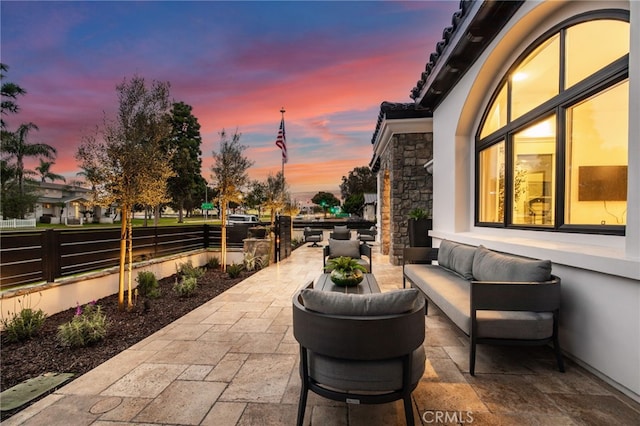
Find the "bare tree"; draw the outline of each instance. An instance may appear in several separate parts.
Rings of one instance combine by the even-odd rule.
[[[132,308],[132,234],[131,221],[134,204],[155,206],[168,201],[166,182],[171,175],[171,153],[161,149],[162,143],[170,135],[169,114],[169,83],[153,81],[148,88],[143,77],[135,76],[129,82],[125,80],[116,87],[119,103],[117,117],[111,121],[105,118],[103,128],[96,129],[96,134],[84,137],[76,155],[82,169],[92,172],[86,177],[90,180],[93,190],[95,203],[105,207],[117,204],[121,211],[120,267],[119,276],[119,294],[118,301],[120,308],[124,310],[124,295],[125,267],[128,262],[128,292],[127,309]]]
[[[244,156],[244,152],[247,147],[240,144],[240,140],[241,134],[236,131],[230,140],[224,129],[220,133],[220,152],[213,151],[214,164],[211,168],[213,181],[218,192],[218,199],[220,206],[220,214],[222,231],[221,240],[221,254],[223,271],[226,271],[226,230],[227,204],[230,202],[240,202],[241,188],[245,186],[248,181],[247,171],[254,163]]]

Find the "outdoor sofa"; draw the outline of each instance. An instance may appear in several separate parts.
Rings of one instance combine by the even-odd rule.
[[[475,372],[475,357],[477,344],[553,345],[559,370],[565,372],[558,336],[558,322],[560,306],[561,279],[551,274],[551,262],[547,260],[536,260],[492,251],[482,246],[476,247],[443,240],[438,249],[425,247],[405,248],[403,254],[403,287],[409,281],[412,287],[419,289],[431,303],[435,304],[470,339],[469,370],[472,376]]]

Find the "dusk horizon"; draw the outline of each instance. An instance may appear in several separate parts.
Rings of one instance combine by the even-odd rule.
[[[281,153],[275,142],[284,107],[288,160],[283,170],[293,196],[324,191],[339,194],[340,179],[356,167],[367,166],[372,156],[371,141],[382,101],[411,102],[410,92],[459,5],[458,1],[396,2],[386,1],[340,2],[126,2],[43,2],[3,1],[0,9],[2,62],[10,67],[3,80],[21,85],[28,93],[17,100],[21,113],[3,116],[11,132],[23,123],[34,122],[40,131],[30,133],[29,143],[48,143],[59,151],[51,171],[73,181],[80,169],[74,157],[83,136],[87,135],[107,117],[112,117],[117,106],[116,85],[135,77],[171,83],[170,100],[190,104],[201,126],[202,176],[211,181],[212,152],[219,149],[219,131],[240,132],[246,155],[255,163],[249,170],[249,178],[261,180],[282,170]],[[28,162],[25,167],[32,169],[38,164]]]

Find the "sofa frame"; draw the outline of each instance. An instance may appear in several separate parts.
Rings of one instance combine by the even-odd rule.
[[[552,344],[558,368],[561,373],[565,371],[558,335],[558,328],[561,292],[561,281],[559,277],[551,274],[551,280],[542,282],[497,282],[469,280],[469,308],[468,315],[471,321],[470,332],[465,331],[457,322],[452,321],[460,330],[469,337],[470,348],[469,357],[469,370],[471,375],[475,375],[475,368],[476,348],[477,344],[512,345],[521,345],[528,346]],[[487,337],[480,336],[478,330],[478,315],[479,311],[532,312],[549,312],[553,315],[552,335],[542,339],[523,339]],[[427,314],[429,302],[436,305],[448,318],[452,318],[446,307],[440,306],[433,302],[433,296],[424,284],[407,276],[406,270],[410,264],[422,264],[429,268],[442,268],[434,263],[438,258],[438,248],[424,247],[403,248],[403,288],[408,280],[412,287],[418,289],[427,299],[425,311]]]

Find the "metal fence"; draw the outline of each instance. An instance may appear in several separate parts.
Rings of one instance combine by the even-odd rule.
[[[119,265],[120,247],[120,228],[97,228],[92,230],[74,229],[55,229],[3,232],[0,236],[0,291],[25,284],[43,281],[52,282],[58,278],[115,266]],[[193,250],[221,246],[221,226],[204,224],[162,227],[153,227],[133,228],[133,255],[134,261],[156,258]],[[227,227],[227,246],[231,248],[241,248],[251,225],[238,225]]]

